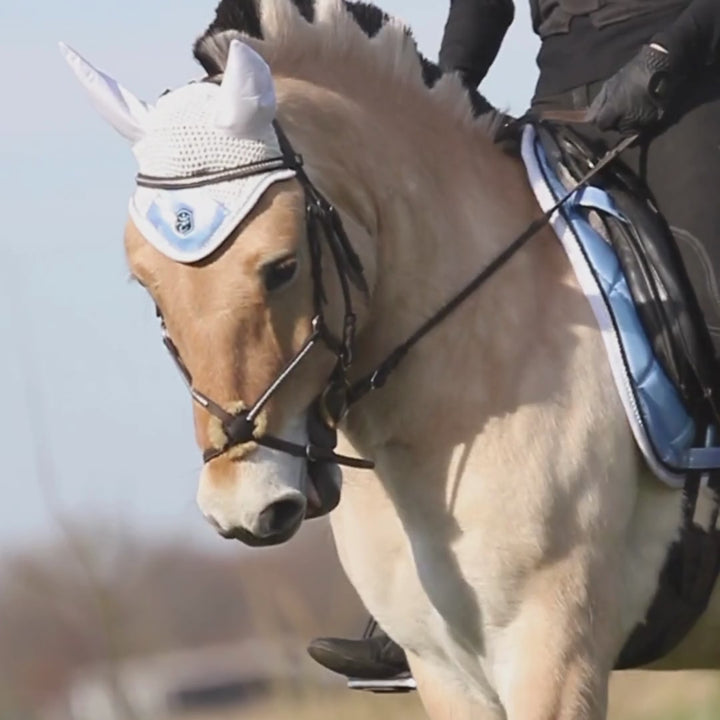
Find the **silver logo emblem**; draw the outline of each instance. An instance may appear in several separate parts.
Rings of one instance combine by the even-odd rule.
[[[192,232],[194,228],[194,215],[192,210],[186,207],[184,207],[176,212],[176,216],[175,229],[178,234],[186,236]]]

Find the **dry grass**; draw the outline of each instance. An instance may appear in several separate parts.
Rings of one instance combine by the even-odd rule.
[[[718,720],[720,716],[720,677],[717,673],[707,672],[624,672],[615,674],[611,685],[610,708],[610,720]]]
[[[609,720],[720,720],[720,676],[712,673],[652,673],[627,672],[615,674],[612,682]],[[344,720],[367,720],[377,718],[384,720],[427,720],[416,693],[404,695],[374,695],[367,693],[349,691],[341,687],[323,692],[279,696],[272,700],[251,704],[241,709],[211,715],[183,716],[184,720]]]
[[[297,720],[366,720],[377,718],[384,720],[427,720],[416,692],[403,695],[375,695],[368,693],[341,689],[316,694],[304,693],[296,697],[279,697],[273,700],[251,704],[246,707],[212,715],[183,715],[183,720],[282,720],[286,719]]]

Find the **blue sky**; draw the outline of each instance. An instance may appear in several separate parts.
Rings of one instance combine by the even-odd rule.
[[[94,112],[56,50],[62,39],[146,100],[199,74],[191,56],[192,42],[212,18],[215,0],[69,0],[59,3],[0,3],[0,66],[4,67],[0,125],[0,216],[3,250],[0,262],[0,375],[3,391],[0,406],[0,485],[0,548],[10,548],[54,532],[56,514],[106,524],[141,525],[145,530],[215,541],[194,505],[196,481],[201,462],[193,440],[190,401],[162,346],[152,306],[139,288],[129,284],[122,246],[122,232],[135,169],[129,147]],[[529,28],[529,10],[520,0],[515,23],[482,90],[494,104],[520,114],[525,108],[534,86],[537,43]],[[411,24],[423,53],[435,60],[449,3],[420,0],[380,0],[381,7]]]

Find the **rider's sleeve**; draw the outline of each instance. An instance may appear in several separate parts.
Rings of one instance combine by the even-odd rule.
[[[467,85],[477,86],[486,75],[498,52],[504,36],[514,17],[514,7],[513,0],[450,0],[450,11],[444,32],[439,56],[441,68],[445,71],[459,71]]]
[[[698,69],[710,64],[720,61],[720,2],[716,0],[693,0],[681,14],[673,25],[656,35],[653,40],[663,46],[689,70]]]

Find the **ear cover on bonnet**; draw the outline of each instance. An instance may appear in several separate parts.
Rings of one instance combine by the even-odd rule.
[[[100,112],[131,143],[142,175],[172,180],[231,170],[281,157],[278,139],[272,124],[276,111],[276,95],[270,69],[258,52],[234,38],[229,47],[226,69],[220,86],[210,83],[192,83],[165,94],[152,107],[141,101],[112,78],[98,70],[73,50],[61,44],[62,53]],[[130,202],[130,217],[147,241],[166,256],[178,262],[191,263],[206,258],[223,244],[252,210],[271,184],[294,177],[295,171],[285,167],[249,176],[185,189],[150,188],[138,186]]]
[[[112,78],[94,67],[78,53],[64,43],[60,43],[60,51],[74,73],[88,93],[97,110],[118,132],[134,144],[144,136],[144,126],[151,108]]]
[[[247,45],[234,38],[230,45],[226,67],[224,72],[215,120],[218,127],[240,137],[251,139],[262,136],[275,118],[276,110],[276,98],[273,80],[268,66],[259,54]]]

